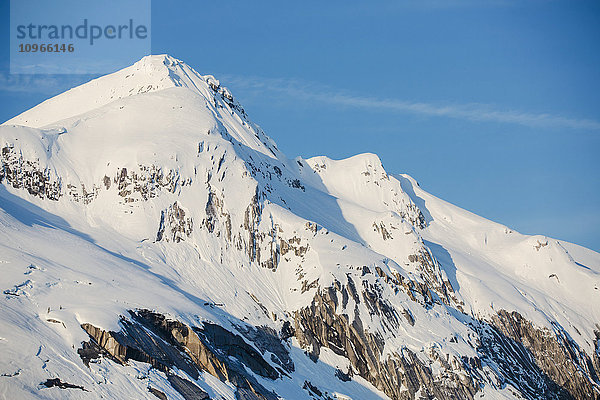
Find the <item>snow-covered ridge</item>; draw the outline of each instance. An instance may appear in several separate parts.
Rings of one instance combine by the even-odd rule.
[[[119,99],[139,94],[152,92],[173,87],[184,87],[195,90],[209,82],[219,85],[217,80],[210,76],[202,76],[181,61],[167,55],[154,55],[145,57],[131,66],[109,75],[106,75],[74,88],[43,102],[35,107],[5,122],[4,125],[21,125],[38,128],[42,128],[51,124],[101,107]]]
[[[545,326],[551,329],[556,321],[583,347],[593,351],[594,333],[600,320],[600,308],[593,305],[600,303],[600,254],[573,244],[556,240],[542,235],[523,235],[505,226],[488,220],[435,197],[421,189],[414,179],[407,175],[398,175],[403,186],[417,204],[425,210],[430,221],[428,227],[420,233],[427,243],[432,243],[432,250],[439,260],[452,272],[454,284],[473,314],[490,315],[500,309],[517,310],[539,326]]]
[[[226,108],[229,115],[222,121],[225,125],[240,124],[247,126],[248,135],[236,137],[241,143],[274,157],[281,155],[272,140],[265,135],[259,127],[248,120],[245,111],[235,100],[227,88],[221,86],[219,81],[211,75],[201,75],[188,65],[177,59],[167,55],[151,55],[143,58],[131,66],[111,74],[98,78],[60,94],[5,122],[3,126],[19,125],[37,128],[56,128],[65,129],[68,123],[75,125],[88,118],[84,115],[91,113],[96,116],[99,110],[109,110],[114,108],[114,103],[120,100],[126,102],[128,98],[147,93],[155,93],[166,89],[179,88],[188,93],[188,97],[199,97],[204,101],[213,104],[210,108],[219,114],[224,114]],[[149,118],[152,109],[145,108],[144,112]],[[240,129],[233,129],[233,133],[239,133]],[[171,107],[181,108],[181,103]],[[195,109],[201,111],[196,104]],[[123,107],[122,102],[119,107]]]

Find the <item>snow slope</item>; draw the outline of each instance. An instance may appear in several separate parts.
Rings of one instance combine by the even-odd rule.
[[[421,189],[414,179],[407,175],[399,175],[399,179],[406,191],[421,208],[427,210],[430,220],[428,227],[421,232],[423,239],[431,243],[430,247],[447,272],[455,276],[455,286],[471,313],[481,316],[489,315],[499,309],[516,310],[538,325],[552,328],[552,323],[557,321],[582,348],[593,351],[594,331],[600,318],[600,254],[579,246],[538,235],[534,236],[523,235],[504,226],[485,219],[435,197]]]
[[[170,398],[181,398],[164,373],[136,360],[125,367],[106,358],[86,368],[76,351],[88,337],[80,325],[88,323],[107,331],[123,328],[118,317],[136,309],[152,309],[193,327],[210,321],[241,335],[249,327],[265,327],[282,333],[286,323],[295,327],[295,337],[282,339],[296,370],[276,380],[255,376],[259,383],[283,398],[317,398],[305,382],[311,382],[325,396],[358,399],[412,396],[428,392],[422,381],[415,388],[404,376],[391,386],[385,383],[390,370],[406,371],[422,362],[441,387],[467,386],[487,398],[511,398],[527,389],[506,377],[498,361],[483,356],[481,345],[498,310],[516,311],[541,330],[568,337],[584,357],[595,358],[600,318],[600,254],[542,236],[525,236],[454,206],[423,191],[409,175],[389,176],[376,154],[364,154],[338,161],[323,157],[289,160],[212,75],[202,76],[179,60],[163,55],[146,57],[130,67],[92,81],[46,101],[0,126],[1,173],[0,178],[0,308],[0,396],[7,398],[154,398],[147,388],[158,388]],[[373,375],[361,370],[361,359],[331,341],[307,342],[316,333],[302,316],[309,312],[322,312],[327,293],[336,293],[332,314],[360,323],[360,345],[376,355]],[[180,370],[174,372],[196,384],[212,397],[235,398],[237,387],[204,371],[197,380]],[[39,383],[55,377],[90,390],[46,388]],[[386,360],[413,358],[403,368],[387,367]],[[484,359],[475,375],[464,360]],[[598,392],[587,370],[581,379]],[[351,373],[348,381],[339,378],[338,370]]]

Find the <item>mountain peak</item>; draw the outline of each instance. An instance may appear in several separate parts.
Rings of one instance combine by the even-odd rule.
[[[198,92],[201,86],[211,85],[218,88],[220,83],[211,76],[204,77],[182,61],[168,55],[167,54],[146,56],[130,66],[108,75],[103,76],[76,87],[45,101],[31,109],[7,121],[3,125],[20,125],[37,128],[42,128],[101,107],[114,101],[134,95],[152,92],[173,87],[183,87]]]
[[[155,66],[160,68],[161,64],[165,66],[171,66],[181,64],[184,62],[180,60],[167,54],[158,54],[156,55],[148,55],[143,57],[132,65],[141,66]]]
[[[148,85],[156,85],[160,86],[172,84],[173,87],[184,87],[193,90],[198,90],[198,79],[217,88],[220,87],[220,82],[211,75],[204,76],[200,74],[187,64],[181,60],[166,54],[152,55],[145,56],[131,66],[119,72],[131,69],[132,76],[136,74],[141,75],[142,79],[145,78]]]
[[[182,61],[166,54],[146,56],[130,66],[108,75],[103,76],[69,90],[45,101],[2,124],[3,126],[18,125],[33,128],[52,128],[67,129],[70,124],[78,125],[80,119],[89,120],[92,111],[102,109],[110,104],[140,95],[150,94],[168,89],[187,89],[186,100],[182,99],[183,94],[177,95],[171,94],[168,101],[149,99],[141,104],[137,102],[138,114],[128,113],[128,119],[138,118],[138,125],[148,118],[150,114],[167,113],[166,118],[171,118],[173,109],[181,109],[184,102],[195,111],[185,117],[194,119],[191,115],[200,113],[207,114],[204,119],[218,127],[229,126],[229,134],[242,144],[268,156],[277,158],[282,156],[274,142],[257,126],[250,121],[242,107],[236,102],[228,89],[221,86],[219,81],[211,75],[202,75]],[[121,116],[115,116],[117,125],[122,125]],[[104,114],[107,109],[99,113]]]
[[[166,54],[152,55],[145,56],[130,66],[116,73],[127,71],[126,78],[137,75],[140,81],[150,85],[155,85],[160,82],[171,81],[173,86],[177,86],[177,81],[183,73],[181,71],[183,67],[190,68],[182,61]]]

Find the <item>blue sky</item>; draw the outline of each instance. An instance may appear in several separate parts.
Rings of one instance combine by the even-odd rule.
[[[187,62],[201,73],[216,75],[244,106],[252,119],[263,127],[289,157],[323,155],[338,159],[363,152],[378,153],[389,173],[407,173],[415,177],[426,190],[450,202],[527,234],[544,234],[600,250],[600,3],[596,1],[525,0],[521,1],[424,0],[420,1],[318,2],[172,1],[152,0],[152,53],[168,53]],[[0,71],[0,117],[3,121],[68,88],[88,80],[91,76],[17,76],[8,74],[8,2],[2,0],[2,35]]]

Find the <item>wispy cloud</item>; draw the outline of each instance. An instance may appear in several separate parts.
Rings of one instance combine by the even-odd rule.
[[[0,91],[26,93],[35,93],[49,95],[60,93],[73,87],[88,81],[92,77],[89,75],[43,75],[11,74],[0,73]]]
[[[509,0],[489,0],[485,1],[477,0],[416,0],[412,1],[398,2],[399,6],[407,7],[433,9],[461,8],[484,7],[501,7],[516,6],[524,3],[523,1]]]
[[[573,118],[555,114],[545,113],[534,113],[517,110],[496,108],[490,105],[477,103],[459,104],[440,104],[410,101],[400,99],[360,96],[336,90],[320,84],[289,79],[279,79],[235,76],[226,74],[222,79],[231,85],[240,89],[257,92],[278,94],[308,102],[317,102],[341,106],[359,108],[367,110],[381,110],[425,116],[438,117],[443,117],[473,121],[504,123],[533,127],[554,127],[575,129],[600,130],[600,121],[589,119]]]

